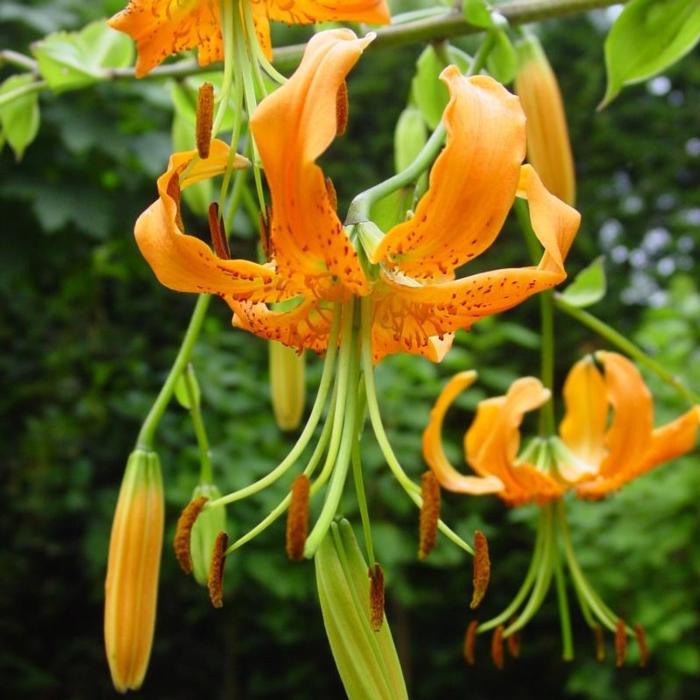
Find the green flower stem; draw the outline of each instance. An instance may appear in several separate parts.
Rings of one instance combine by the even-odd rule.
[[[478,626],[477,631],[479,634],[490,630],[510,620],[515,614],[532,588],[536,575],[540,568],[542,557],[544,541],[544,530],[545,514],[543,510],[540,513],[534,550],[525,579],[520,588],[511,602],[499,615]]]
[[[333,378],[337,348],[338,326],[338,314],[336,313],[329,336],[329,342],[318,392],[308,420],[302,432],[297,441],[285,458],[271,471],[261,478],[248,486],[233,492],[207,503],[207,508],[228,504],[245,498],[256,493],[270,485],[280,478],[294,465],[310,441],[317,426],[325,407],[329,389]]]
[[[200,455],[200,475],[199,479],[200,483],[213,484],[213,468],[210,447],[201,410],[201,404],[197,394],[194,372],[190,362],[182,375],[188,400],[190,407],[190,414],[197,442]]]
[[[407,186],[417,180],[420,175],[430,167],[442,147],[446,132],[444,122],[441,121],[421,150],[410,165],[402,171],[355,196],[349,207],[345,222],[346,226],[368,221],[371,207],[374,203],[397,190]],[[481,45],[465,75],[470,76],[479,72],[483,66],[489,53],[493,46],[494,36],[489,32]]]
[[[539,432],[542,437],[555,434],[556,430],[555,424],[553,388],[554,382],[554,308],[553,291],[544,291],[539,293],[541,334],[541,367],[540,374],[543,385],[553,393],[550,400],[544,403],[540,409],[539,416]],[[525,201],[521,199],[516,199],[515,206],[515,211],[532,263],[537,265],[541,256],[541,249],[532,227],[528,207]]]
[[[360,443],[360,439],[364,425],[365,398],[362,392],[363,388],[361,384],[358,390],[359,394],[357,408],[357,437],[353,444],[351,456],[353,474],[356,494],[362,525],[369,566],[374,572],[375,560],[368,505],[363,480]]]
[[[562,639],[562,658],[566,661],[571,661],[574,657],[573,643],[570,612],[566,587],[566,582],[562,565],[560,547],[559,541],[555,537],[554,547],[554,572]]]
[[[284,514],[288,508],[291,501],[291,494],[287,494],[277,506],[263,519],[256,526],[232,543],[226,551],[226,556],[253,539],[262,532]],[[308,478],[312,477],[328,445],[333,424],[333,420],[334,406],[332,405],[317,444],[303,472]]]
[[[376,392],[371,346],[371,327],[372,305],[370,298],[366,297],[361,300],[362,316],[362,329],[361,333],[362,343],[362,364],[367,404],[370,420],[377,442],[392,473],[399,484],[418,508],[422,508],[422,499],[420,495],[420,487],[412,481],[404,471],[391,446],[382,423]],[[440,519],[438,523],[439,531],[459,547],[473,556],[475,550]]]
[[[347,350],[347,371],[340,375],[340,381],[344,383],[338,387],[338,400],[345,402],[345,415],[343,416],[342,437],[335,461],[331,480],[321,512],[305,543],[304,556],[309,559],[313,557],[326,534],[331,523],[337,512],[350,465],[352,448],[357,439],[357,407],[359,372],[359,339],[354,327],[354,310],[355,302],[351,301],[345,307],[345,315],[341,341],[343,350]],[[339,372],[343,369],[339,365]]]
[[[161,418],[172,396],[177,381],[189,361],[193,346],[198,336],[209,305],[210,296],[206,294],[199,295],[188,326],[175,360],[167,377],[139,432],[136,443],[136,449],[153,450],[154,435]]]
[[[565,301],[561,295],[555,295],[554,303],[557,308],[592,330],[655,374],[663,381],[672,387],[690,404],[700,404],[700,395],[683,385],[681,381],[622,334],[585,310],[574,306]]]
[[[555,532],[553,528],[553,512],[551,504],[543,507],[545,517],[541,526],[543,530],[543,548],[541,558],[530,598],[520,614],[514,622],[505,629],[503,636],[508,637],[523,628],[534,616],[542,605],[552,579],[554,550],[556,545],[555,538]]]
[[[0,108],[26,95],[40,91],[48,86],[46,81],[38,80],[1,95],[0,96]]]

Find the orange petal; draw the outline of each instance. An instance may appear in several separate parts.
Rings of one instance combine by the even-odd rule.
[[[697,432],[700,425],[700,406],[696,406],[675,420],[653,431],[648,447],[641,461],[634,470],[613,474],[609,477],[582,484],[577,490],[578,495],[585,498],[600,498],[619,488],[629,481],[670,460],[692,451],[695,446]]]
[[[463,77],[455,66],[449,66],[440,75],[449,87],[451,98],[443,116],[447,134],[447,144],[432,168],[429,189],[420,201],[412,218],[392,228],[380,242],[373,254],[373,261],[398,266],[402,272],[414,278],[444,277],[457,267],[472,259],[488,248],[499,233],[514,199],[519,178],[520,166],[525,154],[525,118],[518,99],[497,82],[487,76]]]
[[[127,7],[108,21],[110,26],[129,35],[136,42],[138,55],[136,65],[135,77],[142,77],[172,54],[197,47],[199,64],[203,66],[215,61],[223,60],[223,45],[220,24],[218,0],[130,0]]]
[[[632,478],[650,447],[653,427],[653,404],[651,395],[635,365],[625,357],[617,353],[609,352],[598,352],[595,357],[603,364],[608,399],[614,410],[613,419],[607,432],[605,442],[608,452],[600,467],[599,476],[605,478],[616,477],[625,480]]]
[[[314,162],[328,147],[336,134],[336,97],[345,77],[373,37],[357,39],[351,31],[339,29],[317,33],[308,43],[301,64],[290,80],[261,102],[251,120],[251,127],[264,167],[272,199],[272,213],[270,240],[273,254],[280,272],[300,272],[312,287],[334,274],[350,292],[362,295],[368,293],[368,285],[354,248],[343,228],[330,200],[323,172]]]
[[[559,274],[532,267],[502,269],[466,277],[455,281],[421,285],[405,277],[384,272],[372,293],[375,305],[374,324],[374,335],[383,334],[383,346],[391,347],[390,352],[402,351],[430,356],[424,352],[432,338],[440,338],[460,328],[466,329],[481,318],[510,309],[540,291],[551,288],[562,280]]]
[[[567,376],[563,389],[563,394],[566,410],[564,418],[561,423],[559,431],[563,441],[576,457],[597,470],[606,454],[604,442],[608,415],[608,404],[605,381],[595,365],[592,357],[586,356],[574,365]]]
[[[296,294],[288,282],[277,275],[273,267],[244,260],[225,260],[217,257],[210,247],[198,238],[184,233],[180,213],[180,187],[186,187],[200,180],[220,174],[225,170],[230,151],[223,141],[215,140],[211,144],[210,157],[198,160],[196,151],[176,153],[171,156],[167,171],[157,180],[159,199],[141,214],[135,225],[136,240],[141,252],[162,284],[176,291],[233,295],[240,299],[248,299],[276,301]],[[247,159],[235,155],[234,166],[239,168],[247,166]],[[181,182],[179,173],[187,171]]]
[[[517,453],[520,445],[520,427],[524,414],[539,407],[550,398],[550,393],[537,378],[525,377],[514,381],[505,396],[493,398],[480,402],[475,419],[465,436],[465,449],[468,463],[477,473],[494,475],[502,481],[506,488],[497,495],[511,505],[518,505],[531,501],[544,502],[561,496],[564,488],[551,477],[528,464],[516,464]]]
[[[579,227],[580,221],[580,213],[557,198],[546,189],[533,167],[527,164],[521,167],[517,196],[528,200],[531,223],[534,232],[545,251],[537,269],[551,272],[560,276],[559,282],[567,277],[563,264]]]
[[[322,354],[327,348],[329,334],[333,316],[331,307],[320,304],[314,300],[305,300],[293,309],[288,311],[273,311],[265,304],[245,301],[241,302],[227,296],[226,300],[234,312],[233,324],[258,336],[270,340],[274,340],[300,351],[309,349]]]
[[[390,14],[388,8],[383,0],[265,0],[270,18],[292,24],[307,24],[324,21],[345,21],[364,22],[374,24],[386,24],[390,22]]]
[[[503,488],[503,484],[498,478],[488,475],[484,478],[463,475],[452,466],[444,453],[441,434],[445,414],[458,395],[475,381],[477,374],[474,370],[462,372],[452,377],[440,394],[430,414],[430,421],[423,434],[423,454],[426,462],[435,474],[441,485],[446,489],[454,492],[467,493],[474,495],[500,492]]]

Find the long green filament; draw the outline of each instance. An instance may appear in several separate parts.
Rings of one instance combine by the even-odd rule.
[[[220,129],[227,110],[232,85],[234,84],[234,67],[236,62],[234,50],[235,46],[241,43],[238,39],[234,17],[239,10],[238,0],[221,0],[222,19],[221,23],[224,47],[224,72],[222,82],[222,89],[219,103],[212,127],[212,136],[216,136]],[[244,66],[239,66],[239,71],[245,70]]]
[[[200,402],[197,395],[196,382],[193,368],[190,363],[182,375],[188,400],[190,407],[190,413],[200,455],[200,483],[205,483],[209,484],[213,483],[213,468],[209,443],[202,415]]]
[[[372,303],[370,298],[363,298],[361,302],[361,317],[362,368],[365,385],[367,406],[371,423],[379,446],[390,469],[395,478],[418,508],[422,507],[422,500],[419,486],[412,481],[404,471],[389,442],[381,419],[374,380],[374,368],[372,360],[371,341],[371,327]],[[474,553],[473,548],[461,538],[440,519],[438,523],[439,530],[455,544],[470,554]]]
[[[562,639],[562,660],[569,661],[573,660],[574,656],[571,622],[566,586],[566,582],[562,565],[559,542],[555,540],[554,561],[554,572]]]
[[[329,343],[321,379],[315,402],[308,420],[302,432],[294,446],[280,464],[262,478],[250,485],[226,495],[207,504],[207,507],[213,507],[230,503],[243,499],[258,492],[275,482],[287,472],[296,462],[308,444],[314,433],[326,404],[328,393],[333,377],[337,350],[338,322],[336,313],[329,336]]]

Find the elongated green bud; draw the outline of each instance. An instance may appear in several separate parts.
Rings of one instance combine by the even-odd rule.
[[[368,605],[370,594],[370,582],[367,572],[368,568],[363,558],[349,523],[345,519],[339,523],[332,523],[315,556],[316,579],[325,628],[337,668],[349,700],[400,700],[408,698],[405,683],[392,637],[386,618],[376,633],[371,626]]]
[[[106,654],[115,688],[120,692],[139,689],[147,671],[154,633],[160,561],[163,541],[164,511],[163,490],[159,459],[155,452],[136,449],[129,457],[120,490],[112,527],[105,589],[104,632]]]
[[[396,124],[394,135],[394,150],[395,168],[398,173],[407,168],[419,153],[427,141],[428,136],[427,129],[420,110],[416,107],[408,106],[403,110]]]
[[[226,531],[226,517],[225,506],[217,506],[212,508],[205,507],[199,514],[191,530],[190,547],[193,574],[197,582],[204,587],[208,585],[209,570],[213,548],[219,532]],[[200,484],[194,489],[193,500],[202,497],[212,501],[220,497],[219,489],[215,485],[209,484]]]
[[[284,431],[290,431],[296,429],[299,425],[303,414],[305,402],[305,358],[294,350],[276,341],[269,341],[269,348],[271,394],[274,414],[278,427]]]

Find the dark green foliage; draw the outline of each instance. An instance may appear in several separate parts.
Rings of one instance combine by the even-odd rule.
[[[113,694],[102,647],[101,610],[109,528],[121,474],[139,426],[172,360],[195,299],[163,290],[138,254],[131,234],[134,218],[154,198],[154,177],[163,170],[169,151],[170,114],[167,88],[155,82],[113,84],[56,98],[41,96],[42,129],[19,166],[6,148],[0,155],[1,267],[0,361],[3,465],[0,510],[0,667],[5,697],[75,700],[109,697]],[[490,666],[487,637],[479,639],[477,668],[467,670],[461,658],[462,635],[470,617],[471,563],[443,539],[425,564],[417,562],[417,512],[392,478],[368,429],[364,443],[364,462],[378,557],[387,578],[387,608],[412,698],[557,698],[671,700],[692,697],[700,672],[698,515],[700,480],[697,454],[661,469],[603,503],[571,504],[571,521],[582,564],[611,607],[646,625],[653,656],[648,670],[595,665],[589,631],[574,612],[576,661],[561,662],[558,621],[553,595],[524,634],[522,658],[496,673]],[[602,34],[588,18],[547,23],[542,40],[561,79],[571,125],[584,223],[568,269],[575,273],[603,250],[621,262],[607,261],[609,296],[591,309],[633,337],[696,388],[700,388],[697,270],[691,256],[700,243],[700,144],[697,140],[700,58],[692,55],[669,72],[670,92],[653,96],[643,85],[627,89],[603,114],[593,112],[603,93]],[[343,692],[324,636],[311,563],[291,564],[285,558],[283,523],[279,523],[227,561],[225,608],[211,610],[204,590],[182,575],[165,543],[155,646],[142,698],[341,698]],[[481,323],[462,335],[442,366],[403,356],[388,359],[378,370],[377,383],[388,433],[407,471],[417,478],[423,469],[419,440],[431,405],[445,377],[458,370],[478,367],[481,379],[449,416],[450,457],[461,464],[461,437],[477,400],[503,391],[514,377],[539,371],[536,300],[511,313]],[[265,343],[231,328],[227,308],[215,299],[194,356],[221,491],[243,486],[267,472],[285,453],[291,439],[277,431],[270,410]],[[350,80],[350,130],[323,158],[344,207],[357,191],[391,174],[393,126],[405,104],[419,45],[367,55]],[[477,527],[489,536],[493,561],[492,585],[479,615],[485,618],[505,607],[524,576],[533,541],[533,510],[507,511],[496,498],[445,497],[445,518],[467,539]],[[0,46],[22,50],[48,30],[77,27],[123,4],[64,1],[2,4]],[[187,412],[173,403],[161,426],[158,443],[166,489],[169,541],[177,514],[195,486],[198,456]],[[259,521],[287,491],[289,479],[229,509],[233,537]],[[581,353],[601,346],[587,331],[558,318],[557,381]],[[527,254],[513,225],[488,259],[497,265],[525,264]],[[660,403],[658,421],[684,409],[667,387],[652,384]],[[309,397],[318,383],[319,362],[310,357]],[[253,241],[234,239],[234,250],[253,257]],[[346,498],[344,513],[358,526],[355,502]],[[655,239],[646,234],[654,228],[668,231]],[[640,283],[652,291],[634,297]]]

